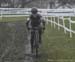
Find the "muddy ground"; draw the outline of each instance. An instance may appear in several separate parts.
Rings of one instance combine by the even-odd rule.
[[[26,54],[29,54],[30,52],[30,47],[29,42],[27,38],[27,33],[26,24],[25,23],[27,22],[23,21],[19,21],[21,22],[8,22],[0,23],[0,62],[30,62],[31,60],[31,58],[26,56]]]

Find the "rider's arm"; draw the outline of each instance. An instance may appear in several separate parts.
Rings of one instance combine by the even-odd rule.
[[[29,21],[30,21],[28,17],[26,24],[27,29],[29,30]]]

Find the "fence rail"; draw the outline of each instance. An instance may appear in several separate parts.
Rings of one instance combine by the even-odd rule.
[[[46,16],[75,16],[75,9],[38,9],[38,11],[41,15]],[[5,14],[3,15],[8,14],[14,14],[23,15],[27,15],[31,14],[30,10],[31,12],[31,8],[0,8],[0,13],[1,15]]]

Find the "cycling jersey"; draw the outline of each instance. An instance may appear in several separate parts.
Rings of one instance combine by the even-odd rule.
[[[30,14],[31,26],[34,27],[38,27],[40,25],[41,21],[41,15],[37,14],[32,14],[31,16]]]

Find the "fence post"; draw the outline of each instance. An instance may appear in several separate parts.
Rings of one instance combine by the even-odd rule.
[[[69,17],[69,22],[70,34],[70,38],[72,38],[71,26],[71,17]]]
[[[52,15],[51,17],[51,28],[52,26]]]
[[[60,30],[59,21],[59,15],[58,18],[58,30]]]
[[[65,35],[66,34],[65,25],[65,21],[64,16],[62,16],[63,23],[64,31]]]
[[[47,15],[46,17],[47,23],[48,25],[49,20]]]
[[[1,10],[1,21],[3,16],[2,12]]]
[[[53,16],[54,24],[54,29],[55,27],[55,16]]]

